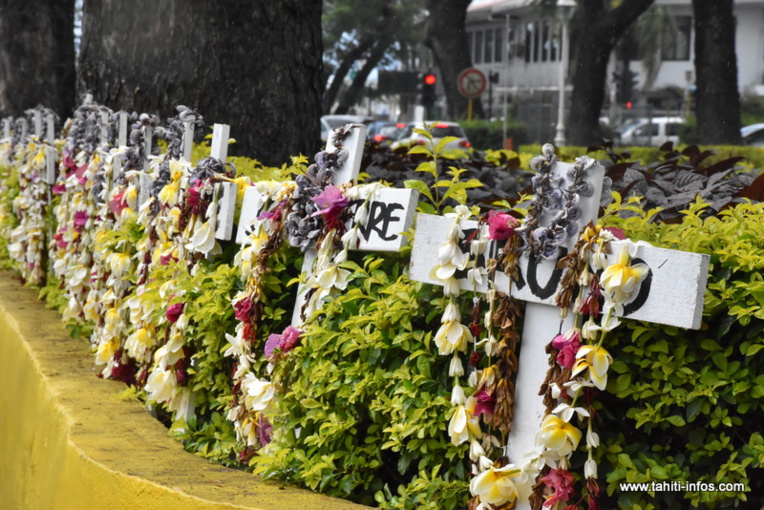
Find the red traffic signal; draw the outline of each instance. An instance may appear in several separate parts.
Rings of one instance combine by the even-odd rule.
[[[437,81],[437,77],[433,74],[429,73],[424,75],[423,80],[425,84],[431,86],[435,85]]]

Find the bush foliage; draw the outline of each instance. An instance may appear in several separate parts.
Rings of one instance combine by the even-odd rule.
[[[352,272],[347,289],[333,298],[307,322],[301,344],[275,367],[272,377],[280,396],[267,415],[274,427],[271,443],[256,453],[240,443],[225,415],[231,400],[231,360],[223,356],[226,335],[234,331],[232,300],[244,285],[233,263],[235,247],[228,244],[217,259],[201,262],[193,272],[177,272],[173,266],[155,273],[141,296],[160,320],[168,303],[162,287],[169,283],[183,295],[191,321],[186,342],[189,350],[188,384],[196,394],[196,415],[187,422],[169,424],[188,450],[225,464],[247,466],[262,475],[383,508],[464,508],[469,497],[468,445],[453,446],[446,430],[451,409],[447,358],[438,355],[431,339],[446,304],[440,288],[410,281],[407,276],[408,252],[395,256],[354,256],[342,266]],[[601,223],[624,229],[628,236],[663,247],[710,254],[711,268],[701,331],[690,331],[632,321],[609,337],[607,349],[614,356],[613,375],[601,400],[596,426],[604,446],[598,450],[601,479],[607,486],[606,508],[658,509],[691,506],[714,508],[762,505],[764,440],[761,430],[764,411],[764,204],[739,203],[712,209],[707,202],[686,200],[673,216],[675,223],[660,222],[662,212],[639,197],[623,198],[617,192]],[[255,339],[259,353],[269,334],[286,327],[292,302],[290,281],[302,262],[295,252],[285,248],[272,258],[263,288],[263,317]],[[528,156],[501,151],[461,161],[446,158],[434,165],[431,185],[452,166],[468,168],[461,179],[487,179],[487,170],[513,182],[504,199],[516,199],[527,182]],[[749,492],[620,492],[619,482],[662,481],[744,482]],[[1,201],[7,206],[19,192],[15,169],[4,167]],[[284,176],[299,168],[267,169],[256,163],[241,161],[253,177]],[[62,308],[60,282],[50,277],[42,291],[49,302]],[[114,233],[112,241],[138,244],[144,234],[137,229]],[[15,226],[15,219],[9,214],[1,219],[6,232]],[[564,148],[563,158],[583,153],[577,148]],[[260,375],[268,369],[262,359],[252,367]],[[659,160],[657,154],[644,150],[645,163]],[[415,155],[401,167],[421,164],[424,159]],[[371,154],[378,167],[385,167],[382,156]],[[167,420],[171,413],[160,407],[156,412]],[[462,313],[469,313],[470,299],[464,299]],[[420,207],[430,210],[434,207],[425,198]],[[485,206],[486,196],[474,201]],[[690,170],[702,174],[702,165]]]

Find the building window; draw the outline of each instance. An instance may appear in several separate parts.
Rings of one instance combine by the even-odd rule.
[[[496,28],[494,32],[494,42],[495,46],[494,53],[494,62],[501,63],[504,59],[504,53],[506,50],[506,46],[502,43],[504,43],[503,36],[503,28]]]
[[[667,28],[662,32],[661,58],[665,61],[686,61],[690,59],[690,50],[692,27],[692,18],[689,16],[674,17],[673,27]]]
[[[474,63],[479,64],[483,63],[483,31],[475,31],[475,46]]]
[[[533,36],[533,23],[527,23],[525,30],[525,56],[524,54],[525,62],[527,63],[531,62],[532,50],[533,46],[532,42]]]
[[[493,30],[486,30],[484,36],[484,43],[485,41],[484,50],[484,55],[483,53],[485,63],[493,63]]]
[[[549,26],[549,22],[545,19],[541,24],[541,61],[544,62],[550,60],[550,47]]]
[[[562,57],[561,48],[560,27],[555,27],[549,20],[529,22],[525,24],[524,35],[524,57],[526,63],[537,62],[553,62],[560,61]]]

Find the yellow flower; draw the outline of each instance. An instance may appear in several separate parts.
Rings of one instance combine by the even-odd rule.
[[[176,181],[172,181],[170,182],[162,188],[158,196],[159,200],[161,203],[169,206],[173,206],[177,204],[180,188],[180,180]]]
[[[464,405],[458,405],[449,423],[448,429],[449,435],[453,444],[458,445],[468,441],[472,438],[480,438],[482,435],[479,425],[480,417],[473,415],[477,402],[474,397],[469,397]]]
[[[480,498],[481,503],[495,505],[503,505],[511,503],[517,499],[518,495],[518,489],[516,483],[521,470],[513,465],[509,464],[500,468],[491,467],[474,477],[470,483],[470,490],[472,494]]]
[[[108,363],[113,357],[119,344],[117,337],[112,337],[107,340],[101,340],[97,347],[95,364],[99,365],[103,365]]]
[[[455,321],[447,321],[441,325],[435,336],[434,341],[438,349],[440,355],[449,355],[456,351],[466,352],[468,347],[469,342],[472,342],[473,338],[472,334],[467,326]]]
[[[550,450],[556,450],[562,455],[567,455],[571,452],[576,449],[583,434],[572,424],[566,422],[554,414],[551,414],[546,416],[542,423],[541,427],[536,436],[536,442]]]
[[[111,271],[116,278],[120,278],[130,266],[131,260],[131,256],[123,253],[114,252],[110,255],[109,260],[109,264]]]
[[[610,363],[612,363],[612,357],[604,348],[590,345],[581,346],[576,355],[577,360],[572,371],[572,377],[586,370],[587,374],[594,385],[601,390],[605,389],[607,382],[607,373]]]
[[[607,267],[604,271],[600,280],[603,287],[610,296],[612,300],[618,303],[624,303],[630,299],[633,293],[649,272],[648,265],[640,263],[633,266],[630,265],[631,257],[628,244],[624,244],[619,253],[617,262]]]

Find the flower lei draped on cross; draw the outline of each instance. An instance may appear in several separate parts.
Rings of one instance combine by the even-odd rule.
[[[270,443],[271,426],[263,414],[278,392],[268,378],[255,372],[255,367],[263,358],[268,364],[266,368],[267,374],[298,345],[303,333],[297,326],[287,326],[281,334],[270,334],[262,347],[256,348],[259,323],[262,316],[262,280],[268,270],[267,262],[285,241],[306,253],[315,244],[316,254],[315,261],[304,281],[305,303],[300,312],[301,321],[307,319],[318,309],[322,301],[334,292],[346,288],[351,272],[341,266],[347,259],[349,249],[358,243],[359,228],[367,224],[370,201],[381,186],[377,184],[337,187],[330,183],[333,175],[341,166],[348,154],[340,145],[335,152],[322,151],[316,155],[316,162],[293,181],[282,182],[266,181],[254,183],[263,203],[262,212],[247,229],[247,241],[235,257],[235,263],[240,269],[246,287],[232,300],[238,324],[233,335],[227,335],[228,345],[224,355],[234,358],[233,399],[227,418],[233,423],[238,438],[247,446],[240,456],[241,461],[247,461],[256,450]],[[351,228],[346,228],[350,202],[357,202]]]
[[[557,259],[561,249],[579,230],[579,197],[593,194],[585,173],[594,163],[590,158],[579,158],[569,170],[567,187],[551,173],[556,160],[552,146],[546,145],[542,155],[531,162],[538,174],[533,180],[536,193],[522,225],[510,214],[491,211],[481,219],[478,230],[466,236],[459,225],[471,212],[458,206],[452,215],[455,220],[441,249],[432,276],[442,281],[448,302],[434,341],[440,354],[452,356],[449,373],[454,379],[449,434],[454,444],[470,443],[469,454],[473,467],[470,508],[480,510],[511,508],[518,499],[530,498],[533,509],[573,507],[585,501],[589,508],[598,508],[599,487],[593,450],[600,444],[594,428],[596,390],[604,391],[612,358],[603,345],[607,333],[617,327],[625,304],[631,300],[648,272],[647,265],[632,263],[639,245],[626,243],[620,248],[614,264],[607,264],[611,241],[621,235],[590,224],[582,230],[574,250],[557,264],[566,269],[557,300],[563,319],[572,307],[575,317],[573,329],[559,334],[549,343],[550,369],[542,389],[547,412],[536,436],[537,449],[515,459],[511,464],[504,447],[511,424],[514,389],[512,378],[518,366],[515,351],[519,338],[515,330],[520,311],[511,296],[497,290],[492,278],[498,267],[513,281],[517,279],[517,262],[522,253],[545,259]],[[487,307],[482,330],[479,326],[480,300],[474,296],[472,320],[469,327],[462,324],[456,300],[461,290],[457,276],[465,277],[474,288],[488,278]],[[575,500],[575,476],[570,470],[570,459],[584,437],[588,457],[584,465],[585,491]],[[488,259],[485,273],[475,265],[475,258],[484,253],[487,240],[506,242],[496,259]],[[466,393],[458,378],[465,374],[462,359],[473,344],[469,360],[470,373]],[[551,219],[545,227],[540,225],[542,213]]]
[[[26,283],[37,286],[45,284],[46,273],[44,257],[46,253],[48,240],[51,235],[44,221],[46,209],[50,202],[50,185],[45,181],[46,167],[46,148],[51,145],[35,136],[31,136],[28,140],[18,140],[19,149],[14,154],[18,170],[17,174],[20,191],[13,201],[11,210],[3,213],[15,215],[19,224],[10,231],[8,250],[10,258],[16,262],[22,279]],[[25,112],[29,120],[36,113],[44,118],[49,115],[54,115],[52,111],[46,108],[39,107]]]

